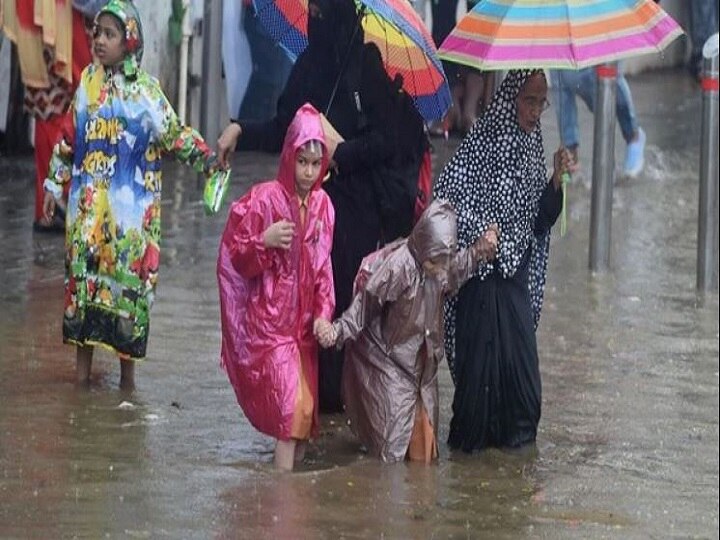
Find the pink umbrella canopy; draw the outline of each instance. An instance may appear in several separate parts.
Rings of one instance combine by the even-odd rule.
[[[662,50],[683,32],[677,23],[652,0],[481,0],[457,25],[439,48],[440,58],[484,70],[523,68],[577,69]]]

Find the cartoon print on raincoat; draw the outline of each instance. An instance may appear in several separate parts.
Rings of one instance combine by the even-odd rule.
[[[55,147],[45,188],[58,198],[65,183],[70,182],[66,229],[66,270],[63,336],[65,342],[104,346],[135,359],[145,357],[149,325],[149,314],[157,281],[160,252],[160,220],[163,153],[169,153],[208,177],[216,172],[216,157],[196,130],[181,124],[156,79],[138,68],[142,50],[142,30],[136,8],[126,0],[111,0],[98,14],[109,13],[121,20],[126,28],[127,59],[117,66],[89,65],[83,72],[72,106],[73,125],[65,134],[65,139]]]
[[[240,405],[251,424],[261,432],[282,440],[290,439],[300,377],[305,376],[315,405],[311,435],[317,435],[318,371],[318,346],[313,334],[313,321],[319,318],[331,320],[335,305],[332,268],[330,257],[334,224],[334,210],[327,194],[320,187],[328,165],[327,153],[324,153],[321,171],[308,196],[305,221],[301,224],[299,201],[295,188],[295,161],[297,149],[310,140],[325,141],[319,113],[308,103],[298,110],[286,133],[276,180],[257,184],[244,196],[233,203],[221,243],[217,268],[221,305],[222,333],[222,364],[228,375]],[[265,248],[262,235],[267,227],[282,219],[295,223],[295,233],[289,250]]]

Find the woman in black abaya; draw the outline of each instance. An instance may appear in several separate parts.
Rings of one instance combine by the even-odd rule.
[[[477,268],[476,275],[445,306],[446,352],[456,386],[448,444],[468,452],[488,447],[515,447],[534,442],[541,411],[541,386],[535,333],[541,310],[547,263],[550,230],[562,208],[561,175],[568,169],[569,155],[563,147],[554,154],[554,172],[548,180],[539,118],[547,106],[547,84],[542,71],[510,71],[487,109],[464,140],[435,183],[434,196],[452,202],[458,214],[458,247],[470,246],[491,224],[498,224],[500,233],[496,259]]]

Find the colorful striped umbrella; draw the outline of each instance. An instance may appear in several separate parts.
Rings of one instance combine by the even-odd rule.
[[[661,50],[683,33],[677,23],[652,0],[481,0],[457,25],[439,48],[439,55],[443,59],[485,70],[521,68],[544,68],[577,69]]]
[[[432,38],[423,22],[407,0],[356,0],[359,11],[363,10],[362,25],[366,42],[376,43],[382,55],[386,71],[392,79],[399,73],[403,78],[403,88],[412,98],[421,116],[427,121],[436,120],[443,117],[451,105],[451,98],[447,81]],[[307,33],[308,0],[254,0],[254,5],[259,19],[268,32],[287,52],[294,60],[308,45]]]

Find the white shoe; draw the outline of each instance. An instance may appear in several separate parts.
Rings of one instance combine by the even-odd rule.
[[[644,166],[644,153],[646,141],[646,135],[643,129],[639,127],[638,132],[638,136],[636,140],[631,142],[627,145],[623,175],[627,177],[632,178],[636,178],[641,172]]]

